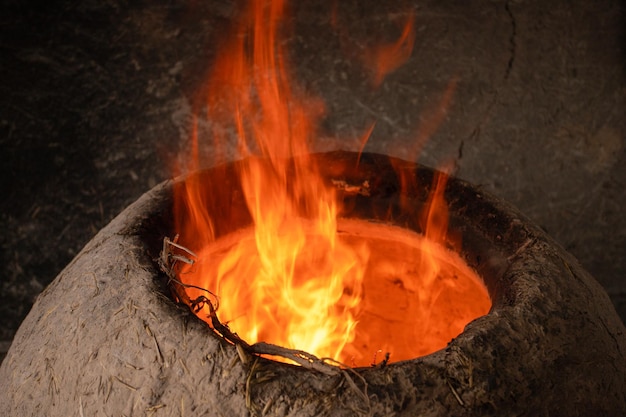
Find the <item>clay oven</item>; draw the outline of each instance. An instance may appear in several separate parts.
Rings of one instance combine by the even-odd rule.
[[[174,303],[157,262],[164,236],[172,236],[172,187],[186,178],[156,186],[118,216],[94,238],[41,295],[18,332],[0,371],[0,415],[80,415],[237,415],[299,416],[404,415],[616,415],[626,409],[626,333],[605,292],[579,264],[547,235],[507,204],[458,179],[450,179],[446,189],[451,229],[463,237],[459,255],[483,278],[493,304],[489,313],[473,321],[444,348],[431,354],[400,362],[348,369],[327,364],[316,370],[274,361],[247,352],[218,336],[184,306]],[[358,155],[344,151],[317,155],[325,180],[339,179],[351,184],[369,183],[369,196],[345,192],[343,217],[390,223],[387,208],[397,209],[399,198],[409,199],[417,207],[422,206],[434,171],[408,162],[394,161],[424,184],[419,194],[403,195],[388,157],[370,154]],[[418,229],[410,214],[396,211],[391,222],[400,227]]]

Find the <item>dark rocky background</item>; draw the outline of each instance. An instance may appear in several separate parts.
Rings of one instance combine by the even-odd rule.
[[[357,149],[357,140],[371,121],[378,122],[365,150],[409,158],[416,139],[430,137],[418,160],[431,167],[452,160],[458,175],[515,204],[579,259],[606,289],[622,319],[626,321],[626,191],[624,31],[624,4],[618,0],[582,1],[400,1],[390,4],[368,0],[326,1],[294,0],[294,35],[288,42],[300,85],[325,99],[327,113],[316,149]],[[0,13],[0,185],[3,197],[0,201],[0,355],[4,357],[14,333],[35,299],[93,235],[138,196],[171,175],[170,167],[188,141],[192,111],[219,37],[233,13],[233,2],[225,0],[161,0],[145,1],[100,0],[4,1]],[[404,67],[390,75],[378,89],[372,91],[367,70],[358,59],[371,45],[396,38],[409,9],[415,12],[416,43],[412,56]],[[441,113],[440,101],[451,80],[457,80],[452,103]],[[336,2],[340,31],[331,28],[331,11]],[[445,115],[438,129],[429,129],[440,113]]]

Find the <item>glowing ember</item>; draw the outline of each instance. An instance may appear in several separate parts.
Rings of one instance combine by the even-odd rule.
[[[446,177],[440,177],[425,214],[425,239],[396,228],[344,222],[338,227],[338,203],[334,188],[325,184],[307,145],[315,136],[316,119],[322,113],[319,101],[304,97],[291,82],[280,35],[285,7],[284,1],[253,0],[242,12],[235,29],[221,50],[209,81],[208,117],[237,126],[239,156],[246,157],[238,166],[240,186],[254,227],[227,234],[232,226],[220,224],[220,211],[227,207],[195,177],[176,190],[175,202],[176,224],[183,245],[199,253],[198,261],[181,269],[178,276],[184,283],[208,289],[220,297],[219,318],[248,343],[263,341],[356,365],[368,365],[378,350],[391,352],[393,360],[407,359],[439,349],[460,332],[468,321],[487,312],[489,303],[484,286],[456,255],[441,248],[446,239],[447,215],[443,192]],[[388,55],[377,49],[376,55],[382,58],[394,56],[394,61],[377,67],[377,77],[381,77],[407,57],[407,46],[412,44],[412,17]],[[189,163],[191,170],[200,166],[196,133]],[[205,293],[189,287],[186,292],[193,299]],[[206,309],[197,314],[204,319],[210,314]],[[225,139],[216,131],[215,140],[219,143]],[[259,152],[264,158],[253,158],[253,150]]]

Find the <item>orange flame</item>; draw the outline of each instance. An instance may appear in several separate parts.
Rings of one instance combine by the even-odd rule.
[[[209,79],[206,105],[216,149],[223,153],[228,137],[223,126],[235,126],[238,155],[246,158],[238,165],[240,186],[255,229],[231,232],[220,220],[228,206],[221,199],[220,187],[233,186],[221,183],[220,171],[206,184],[194,175],[175,189],[176,226],[183,245],[199,253],[198,263],[181,267],[178,277],[187,284],[207,289],[221,297],[219,318],[248,343],[263,341],[354,364],[366,364],[378,349],[393,351],[395,360],[406,359],[442,348],[471,319],[486,312],[484,302],[462,318],[459,325],[446,324],[436,331],[437,336],[425,337],[424,323],[430,320],[432,305],[446,290],[436,289],[438,280],[464,294],[466,288],[485,288],[472,284],[456,285],[440,271],[444,258],[454,271],[466,271],[438,245],[446,240],[447,210],[443,194],[446,177],[439,177],[424,216],[426,240],[398,232],[396,236],[414,255],[417,263],[403,272],[369,250],[366,239],[356,241],[338,235],[338,204],[334,189],[324,183],[314,159],[310,157],[308,143],[316,137],[315,127],[323,112],[320,100],[305,96],[291,78],[282,39],[285,29],[286,0],[250,0],[219,53]],[[393,294],[384,302],[392,309],[398,299],[416,293],[407,304],[405,319],[419,320],[420,325],[400,336],[376,335],[376,329],[384,329],[373,301],[364,293],[381,294],[391,290]],[[377,83],[409,56],[413,37],[412,14],[398,42],[375,50]],[[199,133],[194,123],[189,169],[200,168]],[[371,241],[382,241],[377,226],[372,226]],[[187,292],[192,299],[205,294],[197,289],[188,287]],[[373,124],[361,140],[361,151],[373,129]],[[444,97],[442,106],[447,108],[453,84]],[[399,282],[407,293],[393,293]],[[441,123],[441,117],[434,115],[434,125]],[[446,276],[469,274],[449,271]],[[384,245],[395,247],[394,238]],[[208,308],[198,316],[208,317]],[[378,279],[386,274],[393,278]],[[428,125],[426,134],[434,128]]]
[[[408,16],[402,27],[400,35],[395,41],[387,43],[378,43],[374,45],[363,48],[360,43],[354,42],[339,21],[339,2],[335,0],[331,7],[330,23],[334,30],[339,33],[342,49],[346,55],[351,56],[359,61],[370,71],[371,83],[376,88],[380,86],[386,76],[398,69],[410,59],[414,48],[415,40],[415,32],[414,28],[415,14],[413,10],[409,9],[405,10],[403,14],[407,14]],[[394,20],[397,18],[389,16],[389,19]],[[355,55],[354,51],[361,51]]]
[[[412,11],[404,25],[401,35],[397,41],[393,43],[385,45],[379,45],[373,48],[365,54],[364,61],[369,67],[373,69],[373,77],[372,82],[375,87],[379,86],[387,75],[396,70],[406,62],[410,58],[415,42],[414,23],[415,17]]]
[[[251,343],[263,341],[308,351],[320,356],[338,358],[345,344],[352,340],[367,252],[365,248],[352,248],[337,238],[337,205],[334,190],[323,183],[306,145],[314,135],[315,117],[311,117],[311,110],[320,115],[319,104],[295,92],[290,80],[284,51],[278,39],[285,6],[284,1],[251,1],[228,44],[221,51],[210,82],[209,118],[232,117],[239,139],[238,151],[243,157],[256,148],[266,159],[249,158],[241,166],[240,178],[246,202],[255,226],[254,239],[240,239],[218,262],[201,262],[180,272],[185,282],[228,295],[228,300],[221,303],[219,315],[245,340]],[[207,195],[197,190],[203,185],[189,181],[182,199],[188,212],[177,215],[186,245],[204,247],[216,238],[213,221],[206,213]],[[195,136],[193,154],[197,159],[197,136]],[[215,141],[222,142],[225,138],[217,133]]]

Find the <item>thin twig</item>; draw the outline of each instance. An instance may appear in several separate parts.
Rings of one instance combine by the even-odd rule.
[[[133,391],[137,391],[137,388],[124,381],[117,376],[114,376],[115,379],[120,383],[129,389]]]
[[[158,262],[160,267],[170,277],[175,275],[175,267],[178,261],[180,261],[192,265],[195,263],[194,257],[197,259],[197,255],[189,249],[177,243],[179,235],[176,235],[172,241],[168,237],[164,237],[162,250]],[[174,248],[183,252],[183,254],[175,253]]]
[[[452,385],[449,380],[446,379],[447,384],[456,399],[461,406],[464,406],[464,402],[459,395]]]
[[[212,296],[215,300],[216,301],[216,305],[214,308],[217,310],[219,306],[219,298],[217,295],[206,289],[195,285],[190,284],[186,284],[180,281],[175,278],[169,277],[169,281],[174,283],[179,286],[186,288],[192,288],[200,290],[206,292]],[[197,299],[199,304],[200,301],[205,302],[207,301]]]
[[[177,243],[178,238],[177,234],[174,239],[175,240],[170,240],[166,237],[163,242],[166,243],[171,246],[173,246],[184,251],[185,252],[196,258],[198,257],[194,252],[187,248]]]
[[[258,362],[258,358],[256,358],[249,371],[248,376],[246,380],[245,391],[246,406],[249,410],[251,407],[251,389],[250,391],[252,377],[256,370]]]
[[[273,397],[270,397],[266,404],[265,405],[263,409],[261,414],[264,415],[266,415],[269,410],[269,409],[273,403],[274,399]]]
[[[366,405],[368,410],[367,412],[368,414],[371,412],[371,408],[369,396],[367,392],[368,384],[365,378],[355,370],[353,368],[331,358],[323,358],[324,362],[331,362],[336,364],[339,368],[343,377],[348,383],[348,384],[357,395],[360,396]],[[357,386],[355,382],[350,376],[351,373],[358,378],[363,384],[363,389],[361,389]]]
[[[510,262],[515,259],[522,253],[530,246],[536,243],[536,239],[533,239],[529,238],[515,251],[516,252],[506,259]]]
[[[163,365],[165,362],[165,360],[157,340],[156,337],[147,324],[146,323],[145,328],[147,332],[153,339],[157,353],[157,357],[159,361],[159,363]]]
[[[249,347],[250,351],[258,355],[268,355],[279,356],[293,361],[305,368],[317,371],[324,374],[331,376],[337,375],[340,371],[340,368],[328,364],[324,361],[309,353],[301,350],[290,349],[264,342],[258,342]]]

